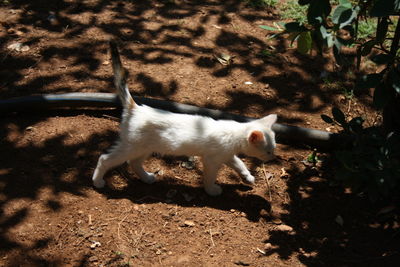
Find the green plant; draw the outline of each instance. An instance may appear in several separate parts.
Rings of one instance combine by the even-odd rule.
[[[266,7],[275,7],[275,6],[278,2],[278,0],[245,0],[246,3],[250,6],[255,8]]]
[[[328,123],[340,125],[343,129],[343,133],[347,135],[352,142],[335,151],[335,156],[339,163],[339,166],[334,176],[346,186],[351,187],[354,192],[363,192],[367,193],[370,200],[375,201],[379,199],[392,200],[397,197],[400,189],[400,135],[394,132],[386,133],[377,127],[363,128],[364,119],[360,117],[356,117],[350,120],[346,118],[343,112],[337,108],[332,108],[332,117],[325,115],[321,115],[322,119]]]
[[[295,0],[290,0],[282,4],[280,11],[280,15],[282,19],[287,20],[292,20],[301,24],[302,25],[306,23],[307,21],[307,8],[308,7],[299,5],[297,1]]]
[[[383,125],[375,127],[364,128],[363,119],[359,117],[348,120],[340,110],[335,107],[332,111],[333,118],[322,114],[322,118],[327,122],[339,124],[347,135],[351,137],[352,141],[348,147],[337,148],[335,154],[339,162],[339,166],[336,176],[342,179],[344,183],[351,184],[355,190],[367,192],[371,199],[384,198],[395,198],[400,188],[400,172],[399,168],[400,150],[400,95],[400,22],[398,18],[400,14],[400,0],[363,0],[357,1],[339,0],[337,6],[332,6],[330,0],[298,0],[299,5],[307,7],[307,20],[305,24],[295,21],[281,24],[278,29],[267,26],[260,26],[265,29],[275,31],[274,36],[282,35],[297,43],[297,50],[305,55],[315,48],[321,54],[331,48],[337,64],[341,65],[346,72],[356,57],[355,66],[358,70],[362,59],[368,59],[378,65],[379,72],[363,75],[352,89],[344,92],[351,98],[353,89],[365,89],[374,88],[373,99],[374,106],[379,110],[383,111]],[[370,28],[370,24],[363,24],[363,20],[373,24],[375,21],[375,26]],[[351,57],[348,57],[348,51],[352,51]]]
[[[358,28],[357,37],[361,39],[366,39],[374,37],[376,33],[377,27],[377,19],[375,18],[366,18],[368,19],[363,19],[359,20],[358,24]]]

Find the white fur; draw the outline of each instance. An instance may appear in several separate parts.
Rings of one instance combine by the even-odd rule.
[[[92,178],[95,187],[102,188],[105,184],[103,178],[104,174],[110,169],[128,161],[135,173],[146,183],[152,183],[156,180],[154,174],[143,171],[142,162],[153,153],[173,155],[201,156],[204,167],[204,175],[203,180],[205,191],[210,195],[215,196],[221,194],[222,188],[215,184],[217,173],[222,164],[226,164],[237,172],[249,183],[254,183],[255,179],[250,173],[243,162],[236,155],[241,153],[264,160],[274,159],[275,136],[271,128],[272,124],[276,122],[277,117],[274,113],[261,119],[246,123],[239,123],[234,121],[224,120],[217,121],[207,117],[173,113],[145,106],[136,105],[132,108],[125,109],[121,125],[120,140],[110,153],[101,155]],[[253,131],[258,131],[262,133],[261,139],[254,140],[250,137]]]

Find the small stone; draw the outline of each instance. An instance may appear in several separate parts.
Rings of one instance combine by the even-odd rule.
[[[195,223],[193,221],[188,220],[184,221],[184,222],[183,226],[190,227],[196,226],[195,225]]]
[[[101,245],[101,243],[97,241],[94,241],[90,246],[91,249],[95,249],[96,247],[100,247]]]
[[[194,196],[187,193],[182,193],[183,196],[186,201],[188,202],[192,201],[195,197]]]
[[[335,219],[335,222],[341,226],[343,226],[344,222],[344,221],[341,215],[337,215]]]
[[[282,220],[279,218],[274,218],[271,220],[273,224],[280,225],[282,224]]]
[[[91,256],[89,259],[90,262],[94,262],[98,261],[98,258],[95,256]]]
[[[264,247],[265,250],[270,250],[272,248],[272,244],[270,243],[266,243]]]
[[[106,60],[101,63],[104,65],[109,65],[110,62],[107,60]]]
[[[293,228],[290,226],[283,224],[279,225],[275,228],[278,229],[276,230],[289,232],[293,231]]]

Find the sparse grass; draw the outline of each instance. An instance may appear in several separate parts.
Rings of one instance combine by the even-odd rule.
[[[308,5],[303,6],[299,5],[297,0],[289,0],[282,5],[280,9],[280,14],[282,19],[285,20],[291,20],[304,24],[307,22],[307,11]]]
[[[359,20],[358,31],[358,38],[364,39],[368,39],[374,36],[375,36],[377,28],[377,19],[375,18],[369,18],[365,20],[363,19]]]
[[[275,7],[278,2],[278,0],[245,0],[246,3],[250,6],[254,8],[264,8],[268,7],[270,8]]]

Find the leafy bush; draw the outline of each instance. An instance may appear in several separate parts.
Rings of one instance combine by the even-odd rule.
[[[363,19],[358,22],[358,28],[357,37],[360,39],[367,39],[375,36],[375,35],[377,28],[377,19],[375,18],[370,18],[366,19]]]
[[[302,25],[306,23],[307,21],[307,8],[308,7],[299,5],[296,0],[290,0],[286,2],[285,2],[280,9],[281,17],[282,19],[287,20],[292,20]]]
[[[357,191],[366,191],[372,200],[383,198],[389,199],[397,197],[400,187],[400,115],[400,59],[399,55],[400,33],[400,23],[398,17],[400,13],[400,0],[363,0],[359,1],[339,0],[335,6],[328,0],[298,0],[299,4],[307,8],[306,17],[306,22],[302,23],[298,21],[283,23],[281,28],[277,29],[267,26],[260,26],[276,33],[272,36],[282,35],[297,43],[297,50],[305,55],[315,48],[321,54],[328,49],[332,49],[336,62],[344,68],[355,61],[349,59],[347,51],[353,51],[352,57],[357,59],[355,68],[359,69],[362,58],[368,58],[379,66],[379,72],[363,75],[355,85],[359,90],[374,88],[373,99],[374,106],[379,110],[383,110],[383,123],[382,127],[363,128],[363,118],[358,117],[348,121],[343,113],[335,107],[332,111],[333,118],[323,114],[322,118],[327,122],[340,124],[346,134],[351,136],[353,141],[349,147],[338,148],[335,154],[339,162],[339,166],[336,176]]]
[[[377,127],[363,128],[363,119],[358,117],[348,120],[340,109],[333,107],[332,112],[333,118],[326,115],[321,115],[322,119],[328,123],[335,123],[339,125],[343,128],[343,133],[347,134],[351,140],[351,144],[338,148],[335,152],[335,156],[339,163],[339,166],[334,176],[345,185],[352,188],[354,192],[366,192],[372,202],[379,199],[394,200],[398,195],[400,188],[400,135],[394,132],[386,133]]]
[[[256,8],[263,7],[274,7],[278,2],[278,0],[245,0],[246,3],[251,6]]]

